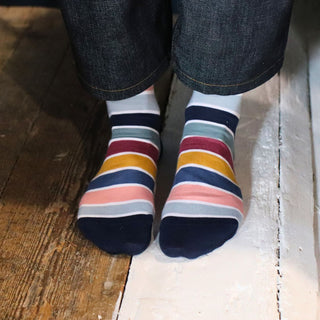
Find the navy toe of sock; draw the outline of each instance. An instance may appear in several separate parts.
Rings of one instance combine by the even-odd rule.
[[[161,249],[168,257],[185,257],[191,259],[193,259],[210,252],[224,244],[228,240],[233,237],[237,230],[238,226],[237,220],[228,218],[193,218],[171,217],[166,217],[161,221],[160,228],[160,235],[159,240]]]
[[[149,245],[151,238],[151,232],[153,217],[151,214],[146,215],[142,214],[140,215],[136,215],[118,218],[80,218],[77,222],[78,227],[85,237],[91,241],[101,249],[111,254],[122,254],[135,255],[144,251]]]

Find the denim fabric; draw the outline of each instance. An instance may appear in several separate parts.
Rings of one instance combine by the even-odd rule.
[[[178,19],[172,33],[172,14],[170,0],[60,0],[61,9],[70,37],[81,81],[88,91],[97,97],[107,100],[115,100],[127,98],[144,90],[154,83],[171,64],[179,79],[185,84],[195,90],[208,94],[230,95],[248,91],[260,85],[277,73],[282,66],[292,8],[292,0],[178,0]]]

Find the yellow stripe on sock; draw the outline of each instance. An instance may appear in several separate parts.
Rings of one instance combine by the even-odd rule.
[[[215,170],[218,171],[231,180],[235,183],[237,183],[235,177],[234,173],[227,163],[225,161],[218,157],[214,155],[203,152],[188,152],[186,153],[182,153],[179,157],[177,167],[177,171],[182,166],[189,164],[195,164],[207,167]]]
[[[119,169],[125,167],[138,167],[146,171],[147,172],[155,179],[156,175],[156,169],[157,171],[155,164],[149,159],[143,156],[134,154],[127,154],[123,155],[115,156],[106,160],[103,164],[96,176],[97,176],[107,171],[112,170]]]

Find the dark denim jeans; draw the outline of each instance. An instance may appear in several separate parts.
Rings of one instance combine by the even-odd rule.
[[[292,8],[292,0],[178,0],[178,19],[172,33],[172,19],[171,4],[169,0],[60,0],[61,9],[70,37],[81,81],[88,91],[97,97],[107,100],[115,100],[127,98],[141,92],[154,83],[171,64],[176,74],[183,83],[195,90],[208,94],[230,95],[247,91],[260,85],[272,77],[282,66]]]

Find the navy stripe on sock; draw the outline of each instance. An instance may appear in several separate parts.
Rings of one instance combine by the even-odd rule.
[[[132,114],[127,114],[111,115],[110,119],[112,126],[120,126],[137,125],[150,127],[158,131],[159,133],[161,126],[161,120],[160,116],[156,114],[146,113],[138,113]]]
[[[185,111],[185,119],[186,121],[191,120],[200,120],[209,121],[225,125],[235,133],[239,120],[236,116],[228,112],[222,110],[201,106],[189,106]]]
[[[89,185],[87,190],[90,190],[98,188],[106,187],[118,184],[133,183],[137,183],[138,180],[140,184],[147,186],[153,193],[154,186],[154,182],[152,178],[146,174],[140,171],[131,169],[126,169],[119,171],[103,175],[91,181]]]
[[[201,181],[202,182],[228,191],[233,193],[242,199],[242,196],[240,188],[229,180],[218,174],[201,168],[193,167],[186,167],[179,170],[175,177],[174,184],[175,185],[181,182],[192,181],[197,182]]]

